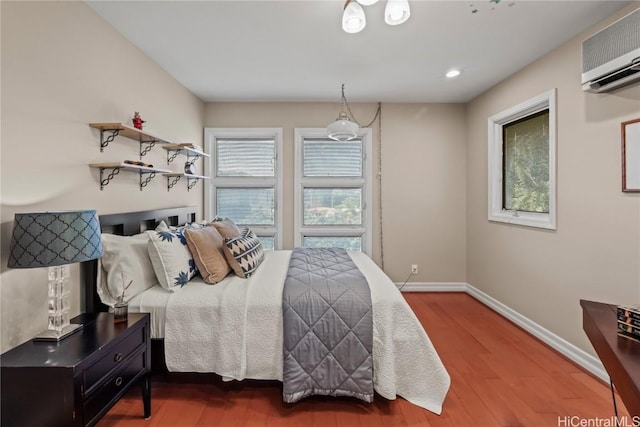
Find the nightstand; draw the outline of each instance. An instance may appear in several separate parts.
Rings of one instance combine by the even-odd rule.
[[[108,411],[129,388],[140,380],[145,418],[150,418],[150,368],[151,356],[149,320],[149,313],[129,313],[127,323],[115,323],[111,313],[82,314],[71,320],[71,323],[83,323],[83,329],[59,342],[29,341],[5,353],[0,356],[1,404],[1,426],[92,426]]]

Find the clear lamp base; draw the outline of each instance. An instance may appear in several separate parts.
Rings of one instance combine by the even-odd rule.
[[[46,330],[34,337],[34,341],[59,341],[76,332],[82,329],[83,325],[81,324],[69,324],[61,329],[60,331],[56,330]]]
[[[81,329],[83,325],[69,324],[70,304],[70,290],[68,280],[70,273],[69,265],[62,265],[49,267],[48,272],[48,329],[37,335],[33,340],[40,341],[58,341]]]

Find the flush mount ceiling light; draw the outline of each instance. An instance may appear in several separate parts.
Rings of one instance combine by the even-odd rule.
[[[457,76],[460,75],[461,72],[459,70],[455,69],[452,69],[446,73],[446,77],[448,78],[452,78]]]
[[[342,20],[342,26],[344,31],[348,33],[356,33],[362,31],[366,25],[366,18],[362,6],[367,6],[375,4],[379,0],[346,0]],[[389,25],[398,25],[406,21],[410,16],[410,9],[408,0],[387,0],[384,16],[385,22]]]
[[[347,103],[344,91],[344,84],[342,84],[342,108],[337,118],[334,122],[327,126],[327,134],[329,138],[338,141],[348,141],[357,137],[357,133],[359,128],[358,124],[350,119],[346,112]]]

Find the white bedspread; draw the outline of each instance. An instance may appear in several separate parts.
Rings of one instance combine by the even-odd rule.
[[[282,380],[282,291],[291,251],[265,251],[265,260],[249,280],[230,276],[214,286],[198,281],[190,282],[167,299],[164,329],[166,362],[169,371],[188,372],[214,372],[226,378],[241,380],[246,378]],[[398,395],[415,404],[438,414],[450,384],[450,378],[421,324],[396,287],[366,254],[350,252],[352,259],[366,277],[371,289],[374,331],[373,351],[374,365],[374,386],[377,393],[388,399],[394,399]]]

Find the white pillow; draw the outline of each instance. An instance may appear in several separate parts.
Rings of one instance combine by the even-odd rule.
[[[111,234],[101,234],[103,249],[103,254],[98,266],[98,284],[97,291],[103,303],[109,306],[113,306],[118,301],[118,297],[123,295],[124,286],[132,281],[131,285],[124,292],[124,302],[128,302],[132,298],[142,292],[154,286],[158,283],[147,249],[149,238],[145,232],[134,236],[122,236]]]
[[[169,228],[163,220],[155,230],[146,232],[149,238],[148,247],[148,253],[156,275],[161,286],[165,289],[173,292],[173,288],[177,286],[183,287],[198,271],[194,260],[191,253],[188,248],[186,239],[183,233],[184,227],[173,227]],[[186,227],[201,227],[200,225],[194,224]]]

